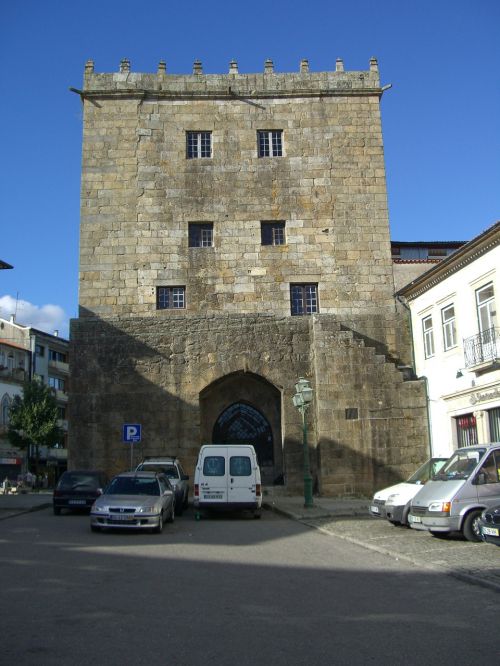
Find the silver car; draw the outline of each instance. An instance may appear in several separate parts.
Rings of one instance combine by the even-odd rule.
[[[175,493],[167,477],[163,474],[152,472],[127,472],[115,476],[102,494],[92,505],[90,516],[91,531],[98,531],[102,529],[124,528],[138,530],[148,529],[154,532],[162,533],[164,521],[173,522],[175,515]]]
[[[188,508],[189,494],[189,476],[186,475],[179,460],[174,456],[163,456],[159,457],[147,458],[137,466],[136,471],[152,471],[162,473],[166,475],[175,491],[176,499],[176,515],[181,516],[184,509]]]

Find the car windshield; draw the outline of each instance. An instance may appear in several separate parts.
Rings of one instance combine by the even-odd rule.
[[[438,480],[459,480],[468,479],[476,467],[479,461],[483,456],[486,449],[475,449],[469,451],[465,450],[457,451],[447,462],[441,469],[435,478]]]
[[[448,458],[443,458],[441,459],[433,459],[429,460],[416,471],[407,481],[407,483],[420,484],[425,484],[429,479],[433,479],[446,462]]]
[[[170,479],[178,479],[179,475],[176,467],[173,465],[158,463],[147,463],[140,466],[143,471],[149,471],[160,472],[164,474]]]
[[[99,487],[99,480],[96,475],[80,473],[76,474],[64,474],[61,478],[58,484],[58,490],[71,490],[85,488],[95,489]]]
[[[160,489],[158,481],[154,478],[142,477],[139,476],[135,477],[115,477],[106,489],[106,494],[123,495],[143,495],[160,496]]]

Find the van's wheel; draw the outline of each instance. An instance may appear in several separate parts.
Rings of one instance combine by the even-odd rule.
[[[173,523],[175,518],[175,509],[173,504],[171,510],[171,511],[167,520],[168,523]]]
[[[462,533],[467,540],[473,542],[478,542],[482,541],[479,524],[479,519],[481,515],[482,511],[480,510],[474,510],[467,514],[467,516],[465,517],[462,529]]]

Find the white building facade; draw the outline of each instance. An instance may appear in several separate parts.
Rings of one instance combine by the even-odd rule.
[[[18,324],[13,316],[9,320],[0,318],[0,476],[13,479],[33,466],[32,452],[28,452],[12,447],[7,437],[10,407],[15,396],[21,395],[24,381],[35,379],[51,387],[57,402],[59,414],[59,424],[64,434],[64,439],[57,448],[41,447],[40,454],[43,469],[52,485],[67,467],[67,456],[66,443],[68,426],[67,413],[69,370],[69,362],[68,353],[69,341],[54,334],[49,334],[29,326]]]
[[[500,221],[464,245],[453,254],[400,290],[398,294],[410,309],[414,347],[414,360],[417,376],[427,378],[429,423],[431,436],[431,452],[433,456],[448,456],[458,447],[500,440],[500,323],[498,315],[500,300]]]

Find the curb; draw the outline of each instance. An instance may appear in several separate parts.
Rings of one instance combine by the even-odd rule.
[[[301,523],[326,535],[335,537],[366,549],[392,558],[396,560],[403,560],[413,565],[435,571],[471,584],[489,589],[496,592],[500,592],[500,583],[480,577],[476,574],[470,574],[436,564],[421,561],[404,554],[396,554],[389,550],[379,546],[372,545],[350,536],[334,534],[327,529],[308,521],[324,518],[340,518],[351,517],[359,515],[365,515],[364,513],[356,512],[333,514],[331,512],[325,514],[305,517],[267,503],[263,506],[268,509],[278,514]]]
[[[9,515],[1,515],[1,509],[0,512],[0,521],[15,517],[21,515],[37,511],[48,508],[53,504],[51,502],[47,502],[39,505],[34,506],[24,509],[17,509],[19,510],[14,509],[7,514]],[[4,511],[9,511],[8,509]]]

